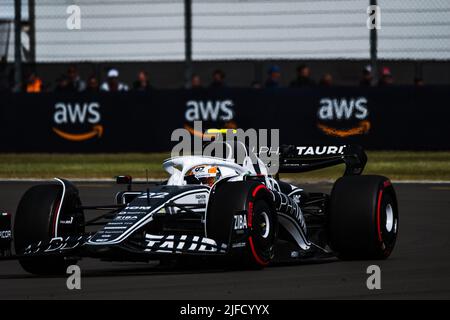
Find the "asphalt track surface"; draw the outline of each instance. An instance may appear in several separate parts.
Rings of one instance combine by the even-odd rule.
[[[157,264],[100,262],[93,259],[81,260],[82,279],[81,290],[67,290],[65,277],[55,277],[39,278],[24,272],[16,261],[0,261],[0,299],[257,299],[434,299],[450,299],[450,184],[396,184],[396,188],[399,200],[400,214],[399,236],[396,249],[387,261],[356,261],[350,262],[336,261],[272,267],[259,271],[234,271],[212,270],[207,267],[196,269],[185,269],[163,268]],[[108,183],[78,183],[84,204],[100,204],[111,203],[117,187]],[[0,182],[0,205],[2,210],[14,213],[20,197],[32,183],[26,182]],[[381,269],[381,290],[368,290],[366,285],[368,265],[377,264]],[[329,191],[331,184],[314,184],[306,186],[311,190]]]

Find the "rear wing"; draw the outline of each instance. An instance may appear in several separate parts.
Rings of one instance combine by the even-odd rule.
[[[344,175],[357,175],[361,174],[367,161],[367,156],[362,147],[355,145],[345,145],[313,146],[305,146],[283,145],[280,148],[279,169],[279,173],[298,173],[316,170],[336,165],[343,164],[346,166]]]

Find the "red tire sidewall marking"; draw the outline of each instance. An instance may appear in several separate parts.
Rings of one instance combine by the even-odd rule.
[[[252,194],[253,198],[255,198],[259,190],[263,189],[267,190],[267,187],[265,185],[261,184],[259,185],[253,190]]]
[[[261,265],[264,266],[268,265],[269,263],[268,261],[264,261],[258,254],[256,251],[253,241],[252,236],[249,236],[248,241],[249,239],[249,243],[252,253],[252,254],[256,262]],[[250,229],[252,227],[253,215],[253,209],[254,203],[255,202],[251,201],[248,204],[248,215],[247,224]],[[252,197],[255,198],[259,190],[267,190],[267,186],[260,184],[262,185],[259,185],[254,189],[252,193]]]
[[[382,237],[380,216],[381,214],[381,202],[383,194],[383,189],[381,189],[378,194],[377,213],[377,227],[378,239],[380,243],[383,243],[383,239]]]
[[[252,201],[251,200],[248,204],[247,222],[248,227],[250,228],[252,227],[253,211],[253,205],[254,205]]]
[[[253,256],[258,264],[264,266],[268,265],[269,262],[263,261],[258,255],[255,249],[253,242],[252,236],[249,236],[249,242],[250,246]]]

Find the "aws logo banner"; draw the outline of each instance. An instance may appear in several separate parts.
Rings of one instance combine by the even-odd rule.
[[[186,102],[185,117],[185,123],[184,127],[192,134],[202,137],[204,133],[195,131],[193,125],[194,121],[203,121],[203,129],[214,128],[224,128],[235,129],[237,126],[234,120],[235,116],[233,99],[225,99],[223,100],[189,100]]]
[[[55,134],[61,138],[66,140],[78,142],[101,138],[103,134],[103,126],[101,122],[100,104],[97,102],[69,103],[57,102],[54,107],[53,121],[54,125],[52,129]]]
[[[371,124],[369,117],[368,101],[366,97],[348,98],[337,98],[325,97],[320,100],[317,115],[318,119],[317,126],[326,135],[343,138],[347,137],[367,134],[371,128]]]

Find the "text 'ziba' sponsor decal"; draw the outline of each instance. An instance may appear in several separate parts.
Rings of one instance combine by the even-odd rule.
[[[100,123],[101,121],[100,104],[96,102],[76,103],[69,103],[59,102],[55,104],[55,108],[53,116],[54,127],[52,129],[58,136],[66,140],[79,142],[95,138],[100,138],[103,134],[103,127]]]
[[[367,98],[363,97],[353,98],[322,98],[319,103],[320,105],[317,113],[318,119],[317,127],[323,132],[328,135],[338,137],[346,137],[358,135],[367,134],[371,128],[371,124],[367,117],[369,117],[368,102]]]
[[[234,230],[240,230],[247,229],[247,218],[245,214],[241,215],[234,215],[234,227],[233,225]]]

